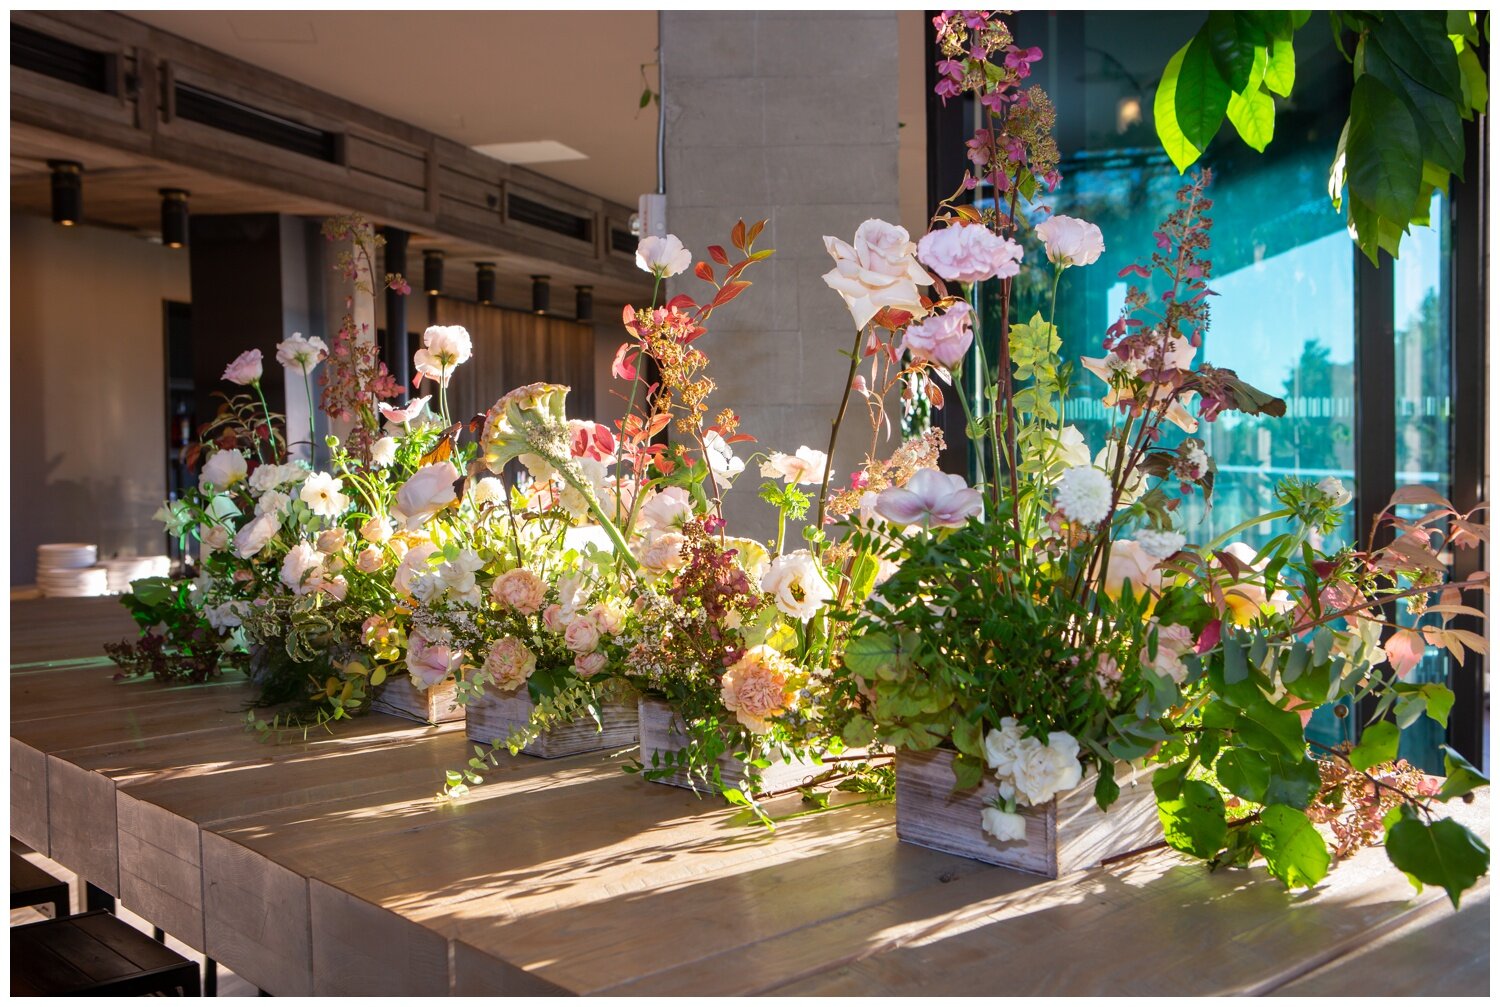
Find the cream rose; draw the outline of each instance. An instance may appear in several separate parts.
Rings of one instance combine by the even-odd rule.
[[[258,515],[240,529],[234,539],[234,552],[240,559],[250,559],[257,555],[275,536],[280,528],[280,521],[275,513]]]
[[[360,535],[366,542],[374,544],[383,544],[391,539],[393,529],[390,520],[380,515],[375,515],[366,520],[360,528]]]
[[[461,476],[452,462],[443,461],[420,468],[397,491],[396,506],[404,520],[408,530],[418,527],[457,500],[455,485]]]
[[[324,556],[315,549],[313,545],[304,541],[298,543],[290,549],[284,559],[280,575],[281,582],[297,594],[304,594],[317,589],[324,573],[322,567]]]
[[[384,564],[384,552],[376,545],[366,545],[358,554],[356,558],[356,567],[360,572],[368,574],[374,573],[380,570]]]
[[[596,650],[600,642],[600,629],[591,617],[581,616],[574,619],[568,625],[563,634],[565,645],[575,653],[588,653]]]
[[[857,329],[863,329],[884,307],[893,307],[918,316],[924,313],[918,287],[932,284],[932,279],[915,260],[916,247],[905,229],[878,219],[870,219],[859,225],[852,245],[832,236],[824,236],[825,248],[835,261],[835,267],[823,277],[825,283],[843,297]]]
[[[1026,836],[1026,819],[1021,814],[1005,811],[997,807],[985,807],[981,814],[981,823],[984,830],[1000,842],[1023,841]]]

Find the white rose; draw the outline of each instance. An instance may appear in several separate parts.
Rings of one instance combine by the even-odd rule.
[[[395,437],[385,436],[375,441],[371,448],[371,459],[374,464],[380,467],[386,467],[394,463],[396,457],[397,443]]]
[[[932,279],[917,262],[915,255],[916,246],[905,229],[878,219],[870,219],[861,224],[855,234],[853,246],[833,236],[824,236],[826,250],[835,260],[835,268],[823,276],[825,283],[843,297],[857,329],[862,329],[884,307],[894,307],[920,317],[924,312],[918,287],[932,284]]]
[[[257,516],[240,529],[234,539],[234,552],[240,559],[250,559],[257,555],[274,537],[280,529],[279,517],[273,513]]]
[[[291,501],[290,497],[286,494],[276,490],[271,490],[263,494],[256,504],[255,512],[257,516],[268,515],[278,518],[284,515]]]
[[[1078,786],[1082,776],[1082,766],[1078,758],[1079,750],[1078,742],[1067,732],[1052,731],[1046,745],[1041,745],[1036,738],[1025,739],[1036,744],[1024,746],[1019,759],[1014,764],[1010,775],[1019,801],[1032,806],[1044,804],[1058,794]]]
[[[1012,768],[1019,756],[1023,735],[1019,724],[1013,717],[1002,718],[1000,729],[991,729],[986,736],[984,741],[987,763],[998,777],[1005,778],[1011,774]]]
[[[982,828],[1000,842],[1023,841],[1026,837],[1026,819],[1021,814],[1008,812],[996,807],[986,807],[982,812]]]
[[[221,525],[211,525],[200,529],[200,540],[205,549],[209,552],[217,552],[225,548],[231,542],[228,530]]]
[[[283,562],[280,576],[281,582],[298,594],[304,594],[317,589],[322,581],[322,564],[325,557],[309,543],[304,541],[296,544],[287,554]]]
[[[410,529],[418,527],[442,510],[456,501],[455,483],[460,479],[459,472],[451,462],[444,461],[422,467],[398,490],[396,499],[397,507],[405,519],[405,528]]]
[[[805,622],[817,614],[819,607],[834,596],[820,563],[808,550],[799,550],[778,557],[772,562],[761,582],[761,590],[772,594],[779,610],[790,617]]]
[[[341,479],[335,477],[328,473],[319,472],[311,475],[304,483],[300,492],[300,499],[307,504],[313,514],[322,517],[333,518],[337,517],[349,508],[351,502],[349,497],[341,492],[343,484]]]
[[[211,486],[218,489],[225,489],[246,478],[247,468],[247,460],[240,451],[232,449],[223,449],[216,452],[204,465],[199,478],[200,489],[206,489]]]

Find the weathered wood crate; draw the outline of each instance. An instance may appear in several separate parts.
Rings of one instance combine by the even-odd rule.
[[[611,702],[601,705],[599,723],[586,716],[548,730],[521,749],[521,753],[542,758],[555,758],[634,745],[639,738],[637,706],[633,703]],[[482,696],[469,702],[466,707],[466,732],[469,739],[481,744],[503,743],[511,734],[529,722],[534,706],[527,689],[522,687],[508,693],[488,688]]]
[[[423,723],[435,724],[456,721],[464,718],[464,711],[457,703],[455,682],[451,680],[425,690],[416,687],[407,673],[389,677],[379,686],[375,687],[371,710]]]
[[[652,753],[661,752],[663,757],[682,748],[686,741],[686,730],[669,705],[658,700],[642,697],[639,706],[640,740],[640,759],[648,770],[652,768]],[[787,761],[777,757],[771,765],[760,771],[760,781],[756,793],[775,793],[798,787],[825,771],[825,767],[801,760]],[[745,790],[747,775],[745,763],[726,754],[717,759],[724,786]],[[671,774],[651,781],[683,788],[703,789],[702,781],[689,776],[688,771],[679,769]]]
[[[953,792],[952,751],[937,749],[919,752],[900,750],[896,757],[897,836],[903,841],[989,863],[1054,878],[1098,865],[1103,861],[1148,847],[1163,838],[1150,779],[1153,770],[1116,767],[1121,793],[1108,812],[1101,812],[1094,799],[1095,776],[1086,777],[1078,787],[1041,806],[1017,808],[1027,820],[1026,839],[1001,842],[982,829],[982,811],[993,804],[998,785],[988,772],[980,785],[968,791]]]

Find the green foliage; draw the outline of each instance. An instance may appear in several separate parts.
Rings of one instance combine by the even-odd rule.
[[[1327,875],[1331,860],[1327,844],[1304,812],[1295,808],[1274,804],[1262,809],[1258,822],[1248,828],[1256,846],[1265,859],[1270,872],[1288,887],[1312,887]]]
[[[1158,812],[1168,844],[1176,849],[1202,859],[1210,859],[1223,848],[1228,834],[1225,805],[1218,791],[1208,783],[1200,780],[1186,780],[1175,796],[1163,797],[1158,789]]]
[[[1406,874],[1419,889],[1424,884],[1438,885],[1446,891],[1454,907],[1458,907],[1462,892],[1471,887],[1488,872],[1488,847],[1480,838],[1451,818],[1427,822],[1408,806],[1402,806],[1399,820],[1389,827],[1386,837],[1386,848],[1392,863]]]
[[[1349,753],[1349,761],[1357,770],[1368,770],[1377,765],[1395,760],[1400,738],[1400,729],[1391,721],[1380,721],[1364,729],[1358,746]]]
[[[1437,11],[1331,12],[1330,21],[1338,46],[1352,65],[1354,81],[1348,116],[1333,161],[1328,188],[1335,208],[1344,208],[1359,247],[1374,262],[1381,250],[1397,256],[1401,237],[1415,224],[1426,224],[1433,190],[1447,191],[1450,175],[1464,176],[1465,148],[1462,123],[1485,111],[1488,83],[1477,53],[1480,35],[1474,12]],[[1157,135],[1180,172],[1200,158],[1226,118],[1249,147],[1263,152],[1274,136],[1275,97],[1290,98],[1295,78],[1294,33],[1309,19],[1307,11],[1213,11],[1197,33],[1167,63],[1154,104]],[[1352,54],[1343,41],[1351,32],[1355,42]]]
[[[1444,754],[1445,781],[1436,796],[1438,800],[1445,801],[1458,797],[1464,797],[1480,787],[1488,786],[1489,782],[1486,776],[1450,747],[1445,745],[1441,747]]]

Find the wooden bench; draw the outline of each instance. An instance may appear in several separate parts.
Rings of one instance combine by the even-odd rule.
[[[62,918],[69,914],[70,890],[67,883],[51,875],[12,851],[10,866],[11,909],[51,906],[53,918]]]
[[[11,928],[11,995],[146,995],[155,994],[200,996],[201,988],[197,965],[106,912],[96,911]]]

